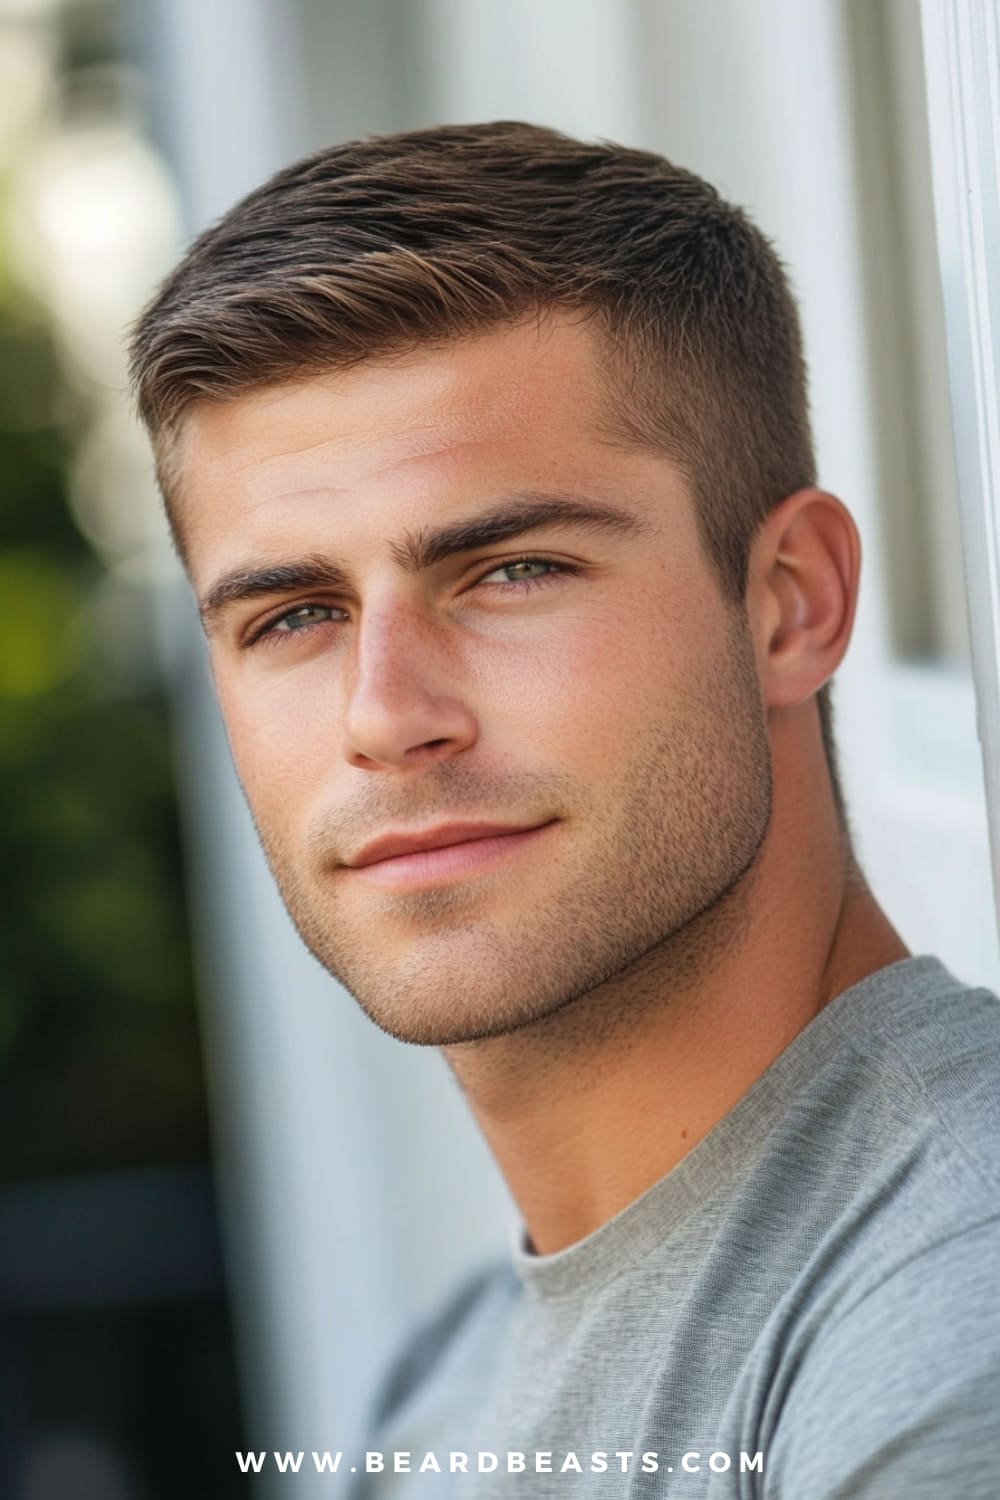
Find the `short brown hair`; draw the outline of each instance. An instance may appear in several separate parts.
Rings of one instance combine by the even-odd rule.
[[[349,142],[311,154],[274,175],[199,236],[134,325],[130,344],[130,377],[139,415],[149,432],[168,515],[176,485],[172,451],[185,411],[201,400],[223,401],[276,382],[462,336],[558,308],[573,308],[594,319],[604,336],[616,426],[629,440],[669,455],[691,485],[706,551],[731,602],[744,599],[751,540],[769,510],[786,495],[816,482],[797,309],[777,252],[746,215],[700,178],[653,153],[605,142],[585,143],[544,127],[503,121],[441,127]],[[828,684],[816,695],[837,812],[846,821],[836,762]]]

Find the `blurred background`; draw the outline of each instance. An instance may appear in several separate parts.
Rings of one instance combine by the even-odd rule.
[[[0,757],[4,839],[0,986],[0,1496],[20,1500],[331,1493],[342,1480],[242,1474],[236,1451],[347,1449],[360,1438],[377,1373],[409,1327],[482,1258],[503,1255],[514,1210],[440,1057],[386,1039],[300,947],[272,890],[230,768],[190,602],[161,525],[145,441],[130,417],[123,382],[126,327],[192,236],[275,169],[304,152],[358,134],[470,119],[523,118],[663,151],[748,208],[788,263],[803,311],[822,482],[848,502],[863,532],[866,574],[853,647],[834,691],[844,778],[862,860],[877,894],[914,952],[937,952],[963,980],[1000,986],[975,682],[992,664],[972,666],[932,184],[927,80],[918,0],[228,0],[0,0]]]

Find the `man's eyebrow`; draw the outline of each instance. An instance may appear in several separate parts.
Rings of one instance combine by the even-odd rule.
[[[595,500],[531,493],[500,502],[481,514],[437,528],[425,528],[405,534],[401,542],[390,543],[390,551],[401,568],[410,573],[421,572],[451,557],[556,524],[592,531],[605,530],[635,536],[649,529],[647,523],[635,514]],[[198,604],[204,626],[208,630],[228,605],[258,597],[310,587],[348,588],[351,582],[346,567],[316,554],[299,561],[258,567],[249,564],[222,575],[208,589]]]
[[[511,498],[492,507],[485,513],[438,528],[425,528],[405,535],[403,542],[392,544],[391,551],[397,562],[407,571],[418,572],[431,567],[451,556],[510,539],[547,526],[567,525],[586,530],[606,530],[635,535],[646,529],[646,523],[632,513],[594,500],[533,493]]]

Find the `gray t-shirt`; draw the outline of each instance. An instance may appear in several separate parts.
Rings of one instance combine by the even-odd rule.
[[[724,1118],[668,1174],[603,1226],[559,1253],[534,1255],[521,1224],[513,1225],[509,1257],[478,1274],[404,1345],[376,1404],[367,1448],[385,1454],[386,1470],[361,1482],[363,1500],[505,1496],[662,1497],[695,1500],[998,1500],[1000,1479],[1000,999],[959,983],[937,958],[925,954],[892,964],[838,995],[814,1017]],[[397,1453],[408,1453],[410,1472],[392,1473]]]

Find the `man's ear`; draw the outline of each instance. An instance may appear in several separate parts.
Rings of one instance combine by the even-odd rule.
[[[854,520],[842,502],[827,492],[811,488],[795,491],[770,512],[754,538],[750,554],[747,587],[747,612],[757,651],[764,702],[767,707],[790,707],[806,701],[833,675],[849,644],[857,601],[861,556],[860,538]]]

